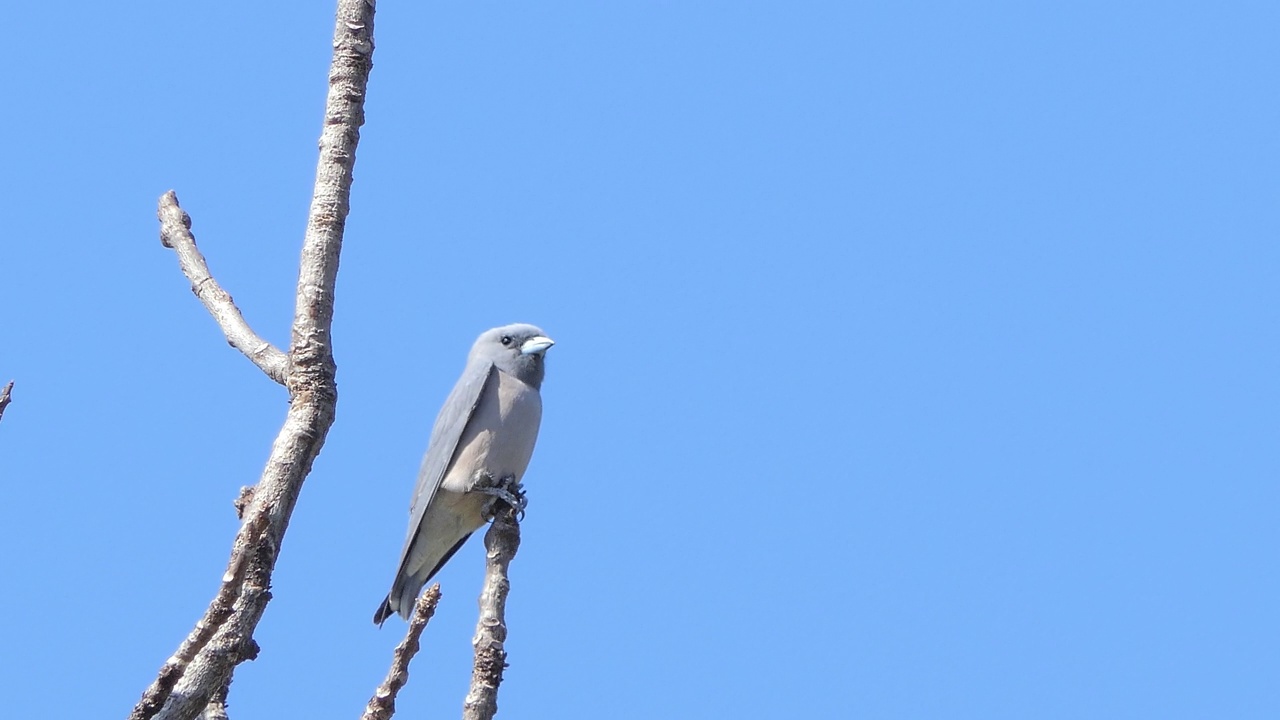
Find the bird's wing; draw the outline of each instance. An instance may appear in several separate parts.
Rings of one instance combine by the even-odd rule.
[[[410,507],[410,520],[398,572],[403,571],[405,562],[428,507],[436,494],[457,450],[460,439],[480,400],[483,388],[494,369],[492,362],[487,360],[478,360],[467,366],[438,414],[420,470]]]

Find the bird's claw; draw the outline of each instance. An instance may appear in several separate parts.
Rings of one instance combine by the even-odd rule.
[[[495,482],[490,475],[485,474],[480,477],[472,488],[472,491],[492,496],[484,504],[482,511],[485,518],[491,519],[495,516],[496,504],[500,500],[505,502],[516,511],[517,521],[523,521],[528,502],[522,484],[516,481],[514,477],[508,476],[500,479]]]

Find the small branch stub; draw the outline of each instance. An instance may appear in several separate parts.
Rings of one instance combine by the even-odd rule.
[[[255,490],[253,486],[243,486],[238,496],[233,502],[237,518],[243,520],[247,509],[253,500]]]

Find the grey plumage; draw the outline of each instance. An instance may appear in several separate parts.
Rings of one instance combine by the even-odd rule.
[[[378,625],[395,612],[408,620],[420,589],[485,521],[482,510],[490,496],[471,491],[478,476],[485,473],[495,480],[510,477],[519,482],[531,458],[541,419],[540,387],[544,376],[544,353],[553,343],[537,326],[514,324],[488,330],[475,341],[462,374],[437,416],[412,499],[408,532],[391,590],[373,618]]]

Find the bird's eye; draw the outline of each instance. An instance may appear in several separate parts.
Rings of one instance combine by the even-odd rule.
[[[501,342],[504,346],[508,346],[511,344],[512,340],[511,336],[507,335],[501,336]]]

